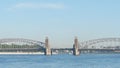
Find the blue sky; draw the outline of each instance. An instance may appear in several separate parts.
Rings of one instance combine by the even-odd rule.
[[[0,38],[24,38],[42,41],[44,42],[45,37],[48,36],[50,40],[51,47],[72,47],[74,37],[76,36],[80,39],[78,40],[81,41],[92,39],[101,38],[116,37],[120,37],[120,0],[0,0]]]

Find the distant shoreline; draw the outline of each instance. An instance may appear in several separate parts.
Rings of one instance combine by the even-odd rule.
[[[22,54],[38,54],[43,55],[45,53],[39,52],[0,52],[0,55],[3,55],[1,54],[5,55],[14,54],[16,55],[19,54],[17,55]]]
[[[35,55],[33,54],[38,55],[44,55],[44,52],[0,52],[0,55]],[[51,53],[54,54],[59,54],[57,53]]]

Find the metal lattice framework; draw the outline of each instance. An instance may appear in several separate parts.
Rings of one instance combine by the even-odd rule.
[[[9,38],[5,39],[0,39],[0,44],[15,43],[23,43],[31,45],[38,45],[43,48],[45,47],[43,42],[33,40],[20,38]]]
[[[80,47],[84,48],[89,46],[97,44],[107,42],[105,43],[114,42],[119,42],[120,44],[120,38],[102,38],[100,39],[88,40],[89,41],[82,42],[80,43]]]

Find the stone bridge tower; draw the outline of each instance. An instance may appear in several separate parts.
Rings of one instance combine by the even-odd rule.
[[[80,55],[79,48],[78,40],[76,36],[74,40],[73,51],[73,55],[77,56]]]
[[[46,37],[45,42],[45,55],[51,55],[51,51],[49,43],[49,41],[48,37]]]

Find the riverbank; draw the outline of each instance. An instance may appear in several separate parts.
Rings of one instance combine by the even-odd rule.
[[[15,55],[13,54],[17,55],[17,54],[19,55],[22,54],[20,55],[24,54],[22,55],[27,54],[25,55],[33,54],[38,55],[36,54],[40,55],[44,55],[44,52],[0,52],[0,55],[3,55],[1,54],[6,55],[10,55],[8,54]],[[59,54],[57,53],[51,53],[54,54]]]
[[[45,54],[42,52],[0,52],[0,56],[2,54]]]

